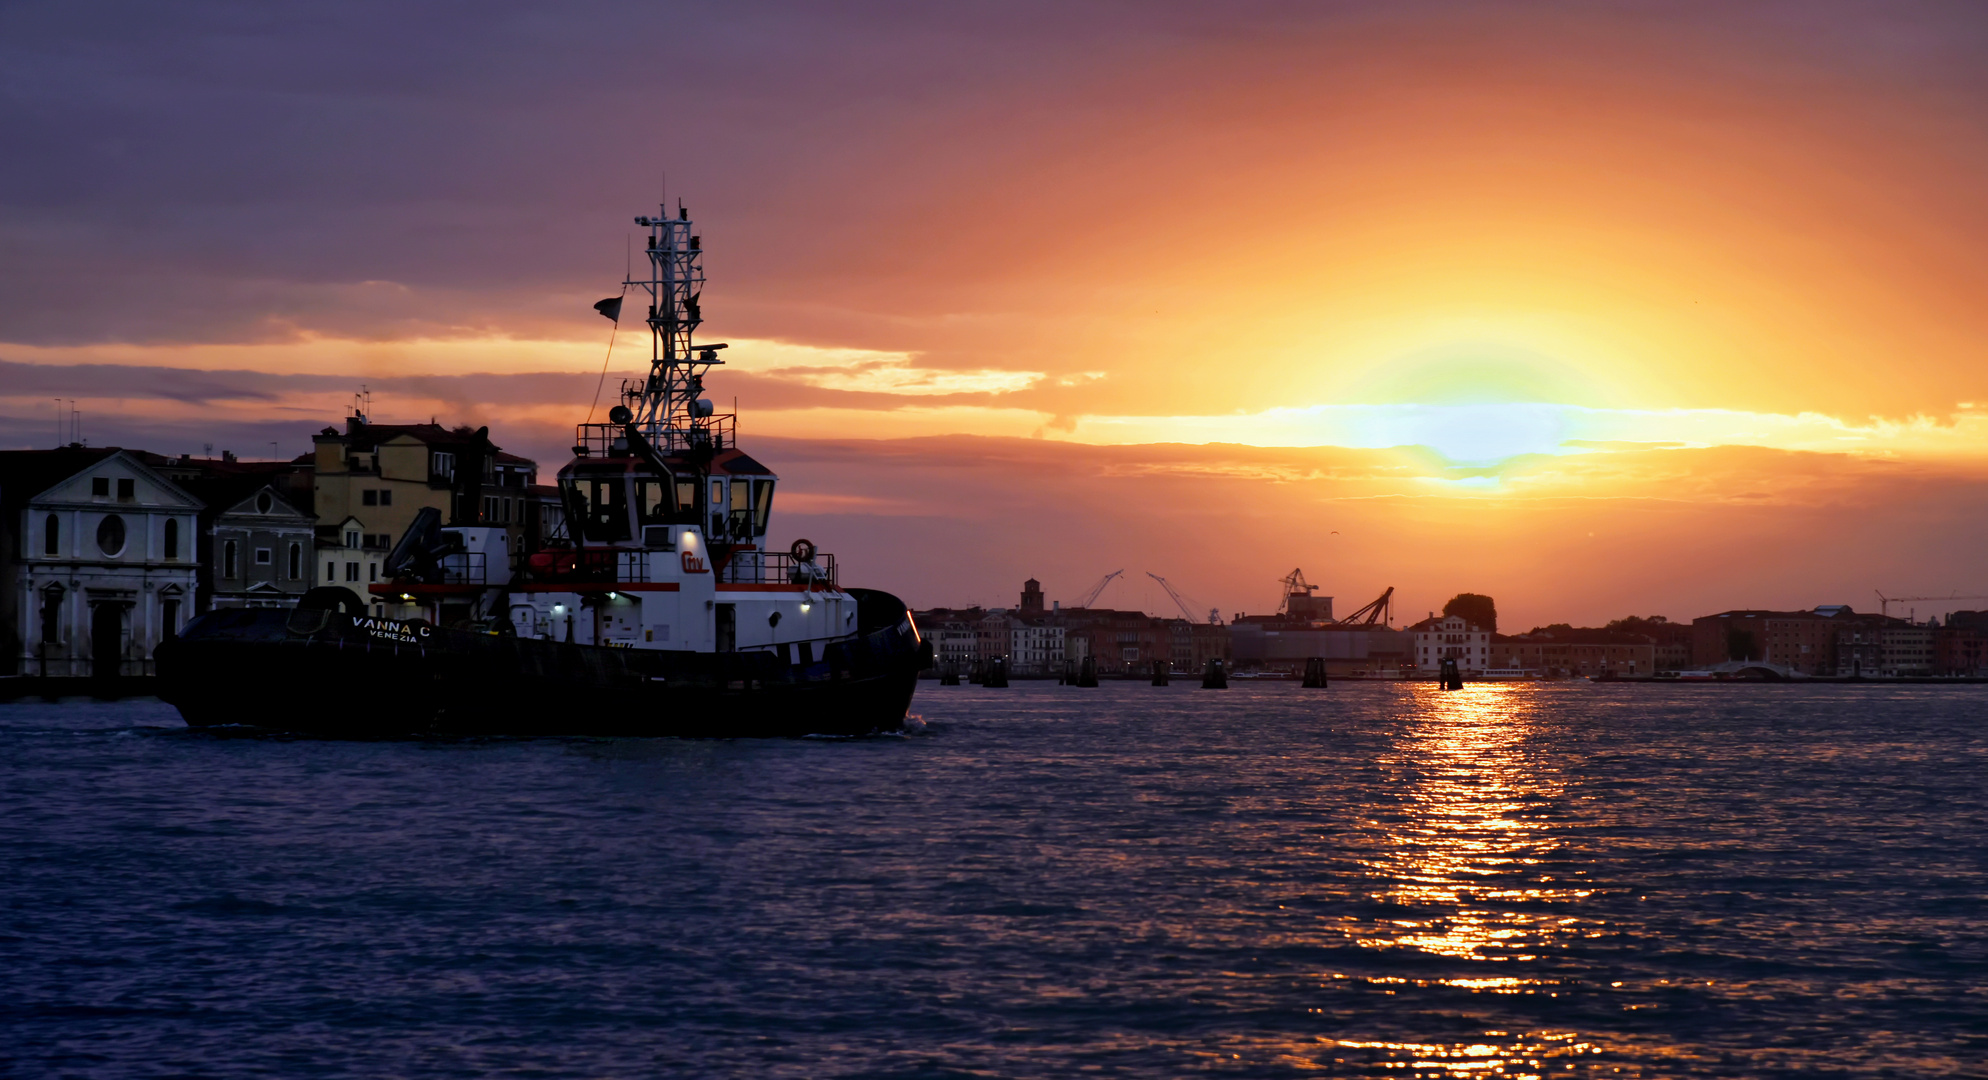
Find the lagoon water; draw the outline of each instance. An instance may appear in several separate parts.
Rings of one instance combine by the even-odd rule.
[[[914,707],[924,724],[907,738],[749,742],[558,740],[337,742],[197,734],[156,701],[0,704],[0,1072],[24,1076],[1062,1077],[1069,1076],[1980,1076],[1988,1063],[1988,687],[1477,685],[1448,695],[1424,686],[1256,684],[1215,693],[1188,686],[945,688],[926,683]]]

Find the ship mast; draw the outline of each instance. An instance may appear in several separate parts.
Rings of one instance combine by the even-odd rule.
[[[621,399],[632,415],[628,420],[653,447],[665,454],[719,450],[733,443],[734,416],[715,413],[711,401],[702,397],[704,376],[711,366],[724,363],[715,356],[726,344],[695,345],[692,337],[702,321],[699,300],[705,280],[701,265],[701,238],[695,234],[687,210],[680,205],[674,219],[663,206],[657,216],[638,216],[633,221],[649,230],[647,249],[649,277],[624,281],[625,287],[641,289],[648,297],[647,321],[652,333],[652,366],[646,379],[623,381]]]

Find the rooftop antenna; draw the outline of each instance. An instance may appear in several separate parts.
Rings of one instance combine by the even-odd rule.
[[[56,448],[61,448],[64,442],[62,437],[63,429],[62,399],[58,397],[53,399],[57,406],[55,413],[57,436]]]
[[[280,461],[279,444],[278,440],[272,440],[269,445],[272,449],[271,459]]]

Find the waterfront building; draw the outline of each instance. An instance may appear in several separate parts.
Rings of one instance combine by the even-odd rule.
[[[1609,675],[1624,677],[1647,677],[1659,670],[1676,670],[1660,666],[1657,656],[1657,645],[1650,635],[1596,628],[1554,627],[1520,635],[1491,635],[1489,669],[1527,673],[1549,677],[1587,677]]]
[[[1455,658],[1459,670],[1465,674],[1480,673],[1491,666],[1491,632],[1458,616],[1432,616],[1407,628],[1411,638],[1410,662],[1421,670],[1437,670],[1445,658]]]
[[[140,452],[73,446],[57,450],[0,452],[0,548],[7,560],[4,588],[0,588],[0,662],[7,674],[62,677],[151,674],[154,649],[191,617],[197,585],[196,540],[200,501],[154,469]]]
[[[973,671],[980,658],[980,624],[986,612],[978,608],[960,609],[935,608],[913,611],[913,617],[922,636],[933,644],[935,665],[941,672],[950,671],[964,677]]]
[[[1968,610],[1950,613],[1944,625],[1935,634],[1935,673],[1940,675],[1977,676],[1988,674],[1988,612]]]
[[[1019,617],[1011,619],[1009,625],[1010,648],[1010,674],[1018,676],[1049,676],[1060,672],[1066,660],[1065,639],[1066,631],[1063,626],[1054,624],[1039,616],[1033,618]]]
[[[1759,609],[1736,609],[1693,619],[1693,666],[1705,668],[1732,660],[1765,662],[1810,675],[1836,674],[1836,638],[1845,628],[1859,633],[1847,607],[1835,606],[1814,611],[1778,611]]]
[[[1879,633],[1883,673],[1888,676],[1901,677],[1930,676],[1934,673],[1936,623],[1917,624],[1907,620],[1888,620]]]
[[[202,501],[195,555],[200,572],[194,607],[195,612],[231,607],[284,607],[295,603],[315,582],[315,518],[311,512],[311,460],[243,462],[225,450],[219,459],[163,458],[155,460],[156,470]]]
[[[345,432],[328,426],[314,438],[314,507],[319,522],[316,536],[318,583],[353,587],[364,596],[367,585],[385,579],[384,559],[423,507],[438,509],[445,525],[502,527],[508,555],[525,553],[528,526],[543,527],[544,497],[535,491],[537,466],[528,459],[504,453],[488,438],[488,429],[448,428],[433,423],[407,425],[373,424],[362,413],[348,417]]]
[[[1326,661],[1330,671],[1393,670],[1410,661],[1413,631],[1358,624],[1294,622],[1282,616],[1241,615],[1223,630],[1224,645],[1231,649],[1236,667],[1301,672],[1306,660],[1316,657]],[[1324,603],[1331,598],[1315,598]]]

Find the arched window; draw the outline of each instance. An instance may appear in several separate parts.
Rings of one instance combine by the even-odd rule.
[[[258,495],[256,501],[257,512],[265,514],[269,513],[273,505],[273,497],[266,491]]]
[[[46,555],[54,556],[60,554],[60,525],[58,516],[50,513],[45,520],[45,531],[44,550]]]
[[[301,545],[297,543],[291,543],[289,547],[288,575],[291,580],[299,580],[302,576],[302,558]]]
[[[163,536],[163,558],[170,560],[179,558],[179,523],[177,518],[169,518],[165,521]]]

